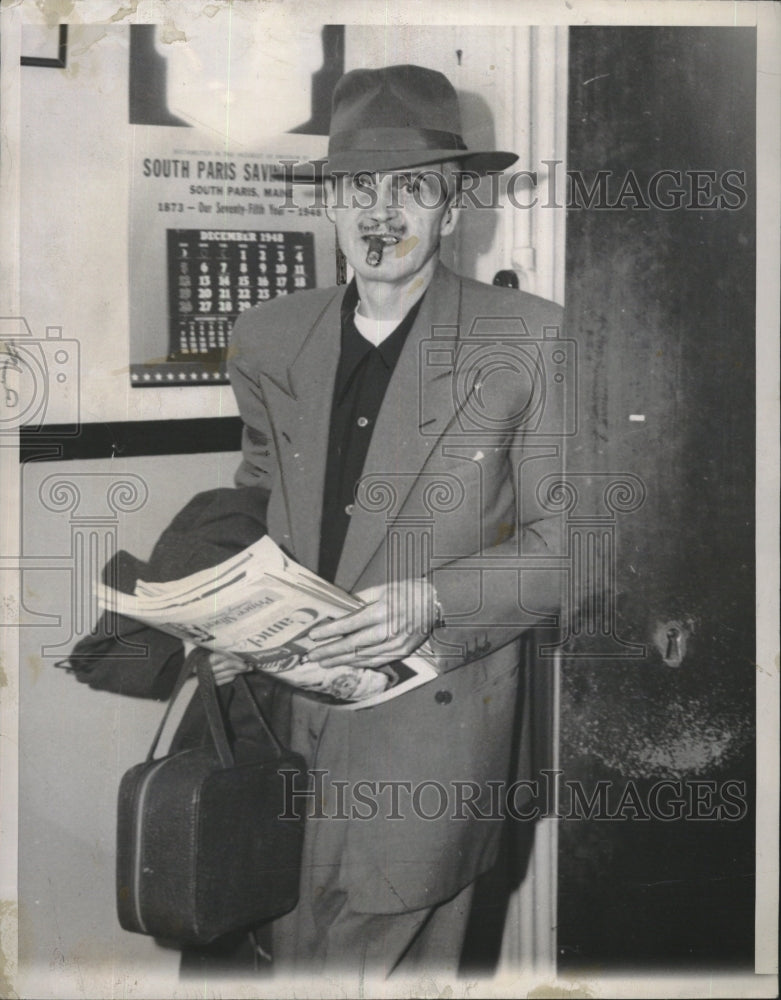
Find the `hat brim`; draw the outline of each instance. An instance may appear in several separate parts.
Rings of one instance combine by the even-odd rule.
[[[285,179],[300,183],[320,183],[335,176],[348,176],[361,172],[376,173],[414,169],[447,162],[456,163],[461,172],[471,172],[481,175],[503,171],[518,160],[518,154],[504,151],[462,151],[451,149],[406,150],[354,150],[337,153],[323,159],[310,161],[293,167],[292,173],[285,173]]]

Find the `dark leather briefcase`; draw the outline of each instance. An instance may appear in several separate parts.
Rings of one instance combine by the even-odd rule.
[[[213,743],[153,758],[168,713],[161,724],[146,761],[125,772],[119,790],[117,844],[117,907],[122,928],[186,944],[205,944],[230,931],[259,924],[288,912],[297,904],[304,817],[294,809],[292,790],[303,778],[282,772],[304,772],[304,759],[282,747],[265,722],[242,675],[234,681],[239,693],[253,702],[263,740],[239,741],[230,746],[207,653],[196,649],[199,692],[203,699]],[[190,657],[177,686],[178,691],[191,669]]]

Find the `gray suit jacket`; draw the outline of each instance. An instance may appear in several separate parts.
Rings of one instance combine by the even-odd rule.
[[[354,789],[358,783],[402,782],[402,821],[387,819],[389,797],[379,797],[378,815],[353,820],[322,819],[312,835],[307,863],[333,866],[355,909],[377,912],[411,910],[447,899],[489,866],[495,856],[499,827],[487,782],[508,779],[519,667],[518,636],[545,617],[549,623],[562,604],[562,523],[552,500],[561,471],[562,410],[568,393],[566,348],[557,344],[562,312],[554,304],[530,295],[462,279],[440,265],[422,303],[391,380],[373,434],[336,578],[348,592],[425,571],[431,575],[448,624],[434,636],[441,679],[374,709],[354,713],[325,708],[297,695],[294,699],[293,744],[315,766]],[[330,288],[279,299],[242,314],[233,332],[230,372],[245,427],[238,485],[259,485],[268,499],[268,533],[309,568],[317,568],[331,398],[340,348],[340,312],[344,288]]]

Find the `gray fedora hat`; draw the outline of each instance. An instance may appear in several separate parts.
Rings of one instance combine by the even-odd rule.
[[[503,170],[517,160],[517,155],[510,152],[469,150],[463,138],[457,93],[449,80],[441,72],[415,65],[394,65],[382,68],[353,70],[341,77],[334,90],[328,154],[324,160],[314,161],[315,180],[335,174],[354,174],[362,171],[375,172],[410,169],[448,161],[457,161],[462,169],[483,173]]]

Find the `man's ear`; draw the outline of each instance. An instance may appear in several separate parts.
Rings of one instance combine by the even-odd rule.
[[[440,225],[440,232],[441,236],[448,236],[456,229],[460,216],[461,207],[460,200],[460,195],[455,195],[449,202],[442,218]]]

